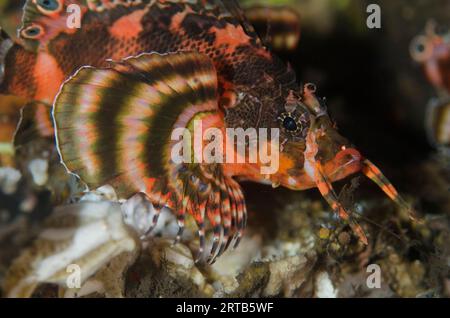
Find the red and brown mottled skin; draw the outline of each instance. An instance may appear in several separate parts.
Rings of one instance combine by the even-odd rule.
[[[8,51],[4,59],[6,68],[0,92],[18,95],[34,100],[52,103],[63,82],[83,65],[102,67],[110,65],[107,59],[119,61],[125,57],[154,52],[161,53],[191,51],[203,54],[212,61],[218,77],[218,103],[222,113],[218,115],[220,121],[205,121],[205,126],[218,124],[225,127],[280,128],[281,147],[279,171],[271,175],[261,175],[260,164],[224,164],[220,167],[225,176],[284,186],[296,190],[317,187],[335,212],[350,224],[363,243],[368,242],[360,226],[356,224],[339,202],[330,183],[360,170],[374,181],[395,201],[404,207],[409,208],[390,183],[374,165],[364,158],[346,139],[339,135],[327,114],[322,101],[315,96],[315,87],[309,84],[298,88],[294,72],[264,47],[235,1],[204,0],[192,1],[129,1],[89,0],[86,6],[84,1],[72,0],[50,0],[52,11],[42,9],[39,0],[28,0],[24,15],[23,25],[20,31],[21,41]],[[69,29],[66,23],[68,16],[65,9],[70,4],[81,5],[81,29]],[[220,207],[216,206],[206,213],[214,226],[214,220],[222,214]],[[287,117],[294,119],[299,129],[290,130],[283,126],[282,119]],[[239,235],[246,218],[241,215],[238,221],[232,219],[234,228],[238,227]],[[234,189],[239,197],[239,212],[244,209],[239,189]],[[224,224],[215,224],[214,235],[220,238],[220,228]],[[219,180],[211,180],[220,188]],[[188,211],[194,215],[199,211]],[[179,215],[184,217],[184,209]],[[203,224],[203,217],[198,220]]]
[[[6,57],[5,65],[13,64],[27,65],[26,69],[8,68],[0,91],[51,103],[63,80],[83,65],[103,66],[107,65],[107,59],[117,60],[144,52],[158,52],[197,51],[205,54],[213,60],[218,72],[222,91],[240,85],[255,85],[269,77],[275,81],[286,72],[286,67],[267,50],[252,31],[245,30],[238,18],[228,16],[218,17],[200,5],[167,1],[151,1],[151,3],[127,7],[118,5],[102,12],[83,10],[81,28],[75,31],[65,28],[51,34],[44,34],[36,39],[27,39],[22,31],[22,36],[28,47],[35,48],[37,54],[29,51],[19,44],[13,47]],[[54,22],[45,20],[42,24],[51,26]],[[71,4],[79,1],[65,1]],[[22,29],[28,28],[26,22]],[[291,85],[296,82],[291,78]],[[60,16],[65,16],[63,11]]]

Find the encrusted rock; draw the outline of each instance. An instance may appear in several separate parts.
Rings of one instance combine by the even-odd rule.
[[[40,283],[51,283],[56,284],[65,289],[69,287],[78,288],[88,279],[112,260],[123,253],[130,253],[135,255],[139,248],[139,243],[134,233],[123,222],[120,204],[107,201],[83,202],[58,207],[40,234],[31,247],[23,251],[21,255],[14,262],[5,280],[4,290],[7,297],[29,297]],[[70,278],[78,279],[79,285],[67,286]]]

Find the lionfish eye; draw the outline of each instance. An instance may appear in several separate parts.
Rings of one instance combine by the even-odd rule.
[[[298,127],[296,122],[292,117],[288,116],[284,118],[283,122],[283,126],[286,130],[291,131],[296,131]]]
[[[48,11],[55,11],[59,9],[60,5],[60,3],[56,0],[37,0],[37,5]]]
[[[302,124],[299,120],[289,112],[286,112],[281,114],[278,118],[280,121],[283,128],[287,131],[291,133],[297,133],[297,132],[302,130],[303,129]]]

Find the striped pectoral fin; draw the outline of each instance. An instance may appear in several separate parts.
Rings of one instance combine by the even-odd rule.
[[[124,60],[107,68],[99,69],[84,67],[65,83],[56,99],[53,112],[60,155],[67,168],[78,176],[92,188],[108,184],[113,185],[120,197],[128,197],[137,192],[144,192],[156,207],[169,206],[177,216],[180,229],[178,234],[180,239],[187,214],[193,216],[197,223],[200,240],[200,252],[205,251],[205,230],[207,220],[213,229],[213,246],[207,260],[211,263],[235,240],[235,245],[239,241],[246,223],[245,203],[239,185],[232,179],[224,175],[219,164],[188,163],[176,164],[172,154],[172,134],[175,128],[192,127],[193,119],[203,118],[205,123],[213,119],[216,124],[223,124],[223,117],[218,114],[217,97],[217,78],[214,66],[206,56],[197,53],[146,54]]]
[[[216,72],[212,63],[206,56],[195,53],[162,54],[144,54],[137,57],[127,59],[108,68],[97,69],[90,67],[83,67],[70,79],[65,83],[56,99],[54,110],[54,117],[59,150],[62,159],[68,169],[77,175],[91,187],[97,187],[107,183],[120,186],[119,195],[126,197],[138,191],[146,192],[151,197],[151,189],[154,184],[153,180],[158,180],[158,184],[167,177],[167,164],[170,154],[168,147],[173,129],[177,127],[184,127],[184,123],[197,112],[217,110],[216,96],[217,86]]]

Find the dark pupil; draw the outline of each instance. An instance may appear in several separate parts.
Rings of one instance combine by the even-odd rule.
[[[287,129],[289,131],[293,131],[297,130],[297,124],[295,120],[291,117],[286,117],[283,121],[283,125],[285,129]]]
[[[418,44],[417,47],[417,51],[420,52],[424,52],[425,48],[426,47],[422,44]]]
[[[46,9],[47,10],[56,10],[58,8],[58,4],[56,0],[39,0],[38,3],[40,5]]]

